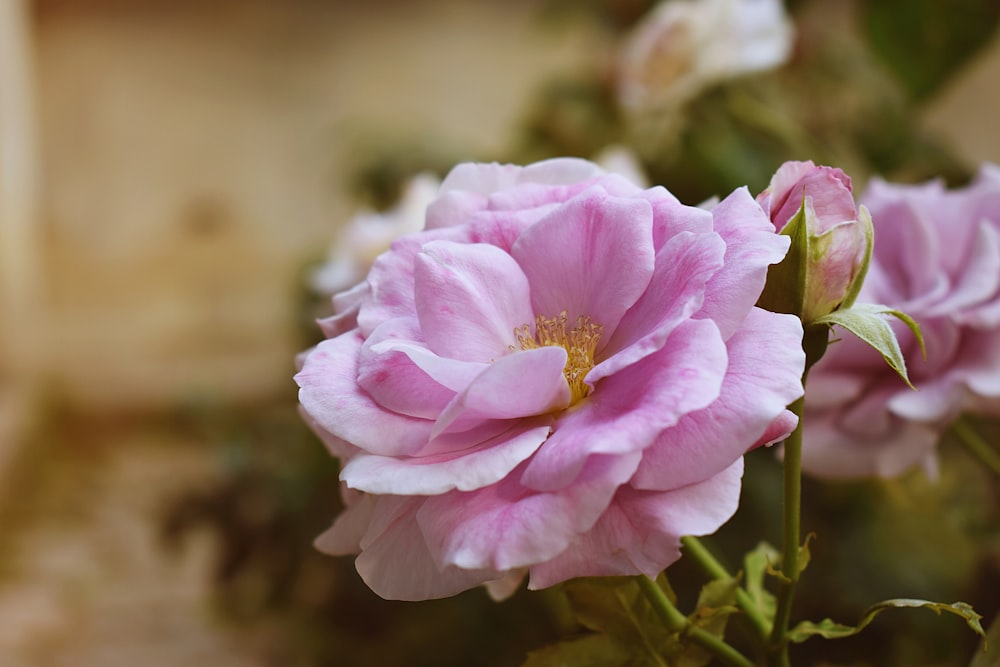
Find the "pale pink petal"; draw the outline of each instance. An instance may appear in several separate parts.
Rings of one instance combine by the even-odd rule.
[[[648,285],[653,273],[654,257],[651,241],[652,213],[650,205],[645,200],[612,198],[598,190],[589,190],[524,232],[513,247],[512,254],[527,275],[531,288],[531,297],[535,314],[553,317],[565,310],[571,323],[581,316],[589,316],[609,334],[614,331],[625,312],[636,302]]]
[[[361,454],[350,459],[341,472],[341,479],[352,488],[375,494],[416,495],[438,495],[452,490],[471,491],[499,481],[535,451],[548,435],[552,417],[546,416],[517,421],[504,432],[486,441],[467,443],[467,449],[440,454],[406,458],[369,455]]]
[[[363,551],[356,561],[356,567],[363,580],[374,592],[386,599],[415,601],[448,597],[468,589],[502,577],[502,572],[464,569],[452,566],[442,568],[432,559],[415,516],[423,499],[394,496],[380,496],[373,514],[371,526],[362,544]]]
[[[720,473],[702,482],[665,492],[638,491],[628,486],[620,488],[611,504],[591,530],[577,537],[570,546],[554,559],[530,567],[529,589],[542,589],[575,577],[644,575],[655,577],[680,557],[680,536],[712,534],[736,512],[739,502],[743,462],[742,457]]]
[[[788,237],[776,234],[773,225],[745,188],[739,188],[712,209],[715,230],[726,240],[727,248],[723,267],[714,275],[707,285],[704,305],[696,317],[712,319],[717,323],[724,338],[728,339],[741,324],[763,289],[768,267],[784,258],[790,242]]]
[[[639,454],[591,457],[581,474],[570,486],[553,492],[539,493],[517,484],[517,470],[497,484],[469,493],[456,492],[428,498],[417,514],[417,520],[438,563],[468,568],[494,569],[501,571],[524,567],[556,556],[568,547],[577,534],[590,529],[610,502],[617,488],[631,476],[638,461]]]
[[[459,244],[447,242],[432,242],[425,245],[416,258],[415,281],[415,302],[422,332],[430,350],[438,354],[461,360],[488,362],[504,353],[516,343],[515,329],[534,320],[527,279],[514,259],[499,248],[484,244]]]
[[[382,408],[357,383],[359,355],[363,340],[358,333],[347,333],[336,338],[323,341],[307,355],[303,368],[294,378],[300,387],[299,401],[320,427],[334,436],[372,453],[388,455],[405,455],[415,451],[428,442],[433,426],[432,421],[404,416]]]
[[[328,338],[333,338],[357,326],[357,318],[361,304],[369,295],[370,287],[365,281],[346,291],[336,294],[333,298],[333,302],[335,313],[334,315],[317,321],[324,335]]]
[[[631,484],[638,489],[667,490],[698,482],[719,472],[757,443],[788,405],[802,395],[801,377],[805,361],[801,346],[802,331],[800,321],[794,316],[776,315],[754,307],[743,326],[728,341],[729,364],[718,399],[705,409],[687,415],[675,426],[664,431],[653,446],[645,450],[642,463]]]
[[[326,447],[333,457],[345,459],[360,452],[358,448],[344,440],[335,436],[327,431],[318,424],[300,404],[297,411],[303,420]]]
[[[435,436],[447,431],[454,432],[466,430],[485,420],[496,419],[512,419],[543,414],[568,407],[571,397],[571,391],[563,373],[567,358],[566,349],[555,346],[548,346],[509,354],[486,367],[442,412],[434,428]]]
[[[553,433],[528,464],[521,483],[534,489],[549,490],[563,487],[574,479],[589,458],[597,454],[624,454],[640,451],[653,444],[664,429],[677,423],[684,415],[704,408],[717,399],[727,366],[726,347],[713,323],[707,320],[688,320],[676,328],[662,349],[615,374],[602,380],[592,395],[558,418]]]
[[[374,261],[367,277],[370,292],[361,304],[358,316],[358,326],[362,334],[367,336],[382,322],[399,317],[411,317],[416,313],[414,299],[414,274],[416,257],[426,243],[437,240],[467,241],[467,230],[460,226],[443,229],[431,230],[402,237],[393,242],[390,251],[382,254]]]
[[[588,376],[588,381],[593,383],[624,368],[661,348],[675,327],[699,309],[703,302],[706,282],[721,268],[726,245],[718,235],[682,232],[669,239],[656,255],[654,273],[648,287],[638,301],[625,315],[604,348],[603,353],[607,358],[596,366]]]
[[[376,500],[374,496],[359,494],[358,500],[345,508],[335,520],[330,528],[315,539],[314,545],[318,550],[331,555],[352,555],[361,552],[361,542],[370,525],[375,508]]]
[[[394,412],[413,417],[435,420],[445,406],[454,398],[456,391],[442,384],[415,362],[406,352],[392,347],[394,341],[419,338],[419,328],[414,318],[396,318],[379,325],[365,342],[360,357],[357,382],[380,406]],[[479,370],[463,369],[471,374]],[[427,351],[427,355],[437,356]],[[448,366],[456,366],[455,361]]]

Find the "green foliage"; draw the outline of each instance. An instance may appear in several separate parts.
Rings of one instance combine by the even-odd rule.
[[[861,12],[864,28],[873,51],[904,85],[914,99],[924,99],[936,90],[990,39],[1000,18],[1000,4],[993,0],[866,0],[862,3]]]
[[[839,310],[815,320],[816,325],[838,325],[852,333],[881,354],[886,362],[909,386],[913,387],[908,378],[904,357],[894,332],[883,315],[891,315],[902,321],[916,336],[922,351],[924,351],[924,342],[918,326],[914,320],[907,315],[895,309],[875,304],[856,304],[851,309]]]
[[[976,653],[969,667],[1000,667],[1000,614],[998,614],[983,638],[981,647]]]
[[[969,605],[963,602],[941,603],[912,599],[891,599],[876,604],[870,607],[856,626],[850,626],[837,623],[828,618],[817,623],[806,621],[800,623],[790,631],[788,636],[791,642],[802,642],[814,636],[819,636],[829,639],[849,637],[862,631],[878,614],[887,609],[898,608],[927,608],[939,615],[945,612],[959,616],[964,619],[970,628],[979,635],[985,638],[985,633],[980,623],[981,616]]]
[[[777,605],[775,596],[765,588],[764,583],[765,574],[774,571],[775,566],[780,562],[780,552],[767,542],[761,542],[744,556],[745,589],[749,598],[762,617],[773,623]]]
[[[738,577],[714,580],[705,585],[699,594],[696,609],[688,618],[688,626],[678,631],[668,629],[653,604],[647,597],[635,577],[616,577],[612,578],[585,578],[572,580],[561,587],[579,623],[594,634],[572,637],[559,643],[531,653],[522,667],[703,667],[712,661],[711,652],[687,640],[687,632],[702,632],[720,638],[724,635],[729,616],[739,611],[735,604],[740,582]],[[655,583],[671,603],[676,603],[676,598],[665,576],[661,575]]]

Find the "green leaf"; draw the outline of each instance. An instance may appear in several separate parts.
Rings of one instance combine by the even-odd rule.
[[[915,99],[923,99],[942,85],[953,73],[990,40],[1000,18],[1000,3],[992,0],[866,0],[861,4],[861,15],[869,45],[877,55],[894,73]]]
[[[806,621],[800,623],[787,634],[790,641],[800,643],[814,636],[819,636],[829,639],[849,637],[860,632],[882,611],[892,608],[927,608],[938,614],[945,612],[962,617],[970,628],[980,636],[986,637],[979,620],[983,617],[973,610],[971,606],[964,602],[940,603],[914,599],[891,599],[876,604],[869,608],[856,626],[849,626],[837,623],[828,618],[817,623]]]
[[[780,560],[780,552],[773,546],[765,542],[760,542],[756,548],[746,554],[744,558],[745,588],[749,596],[762,616],[772,623],[776,612],[776,598],[764,586],[764,577]]]
[[[916,337],[922,350],[926,355],[923,339],[918,326],[914,320],[902,312],[885,306],[874,304],[855,304],[852,308],[845,310],[838,310],[815,320],[814,325],[838,325],[854,334],[864,342],[879,352],[890,367],[897,372],[907,385],[913,388],[908,377],[904,358],[894,332],[884,316],[888,315],[896,317],[909,327]]]
[[[668,631],[661,622],[655,611],[632,577],[596,577],[575,579],[565,585],[564,590],[578,621],[587,628],[607,636],[630,649],[636,659],[641,657],[655,664],[663,664],[661,656],[676,650],[678,646],[677,634]],[[673,595],[663,575],[656,580],[669,596]]]
[[[791,238],[790,248],[784,259],[780,263],[769,266],[765,287],[756,305],[772,312],[792,314],[801,317],[804,308],[806,283],[809,253],[809,236],[806,224],[805,202],[787,223],[780,233]]]
[[[527,659],[521,667],[638,667],[657,663],[638,661],[629,647],[606,635],[595,634],[580,638],[561,642],[529,653]]]
[[[736,597],[740,584],[740,577],[713,580],[704,585],[700,592],[696,610],[688,617],[692,624],[720,638],[724,635],[729,616],[740,611],[735,605]],[[701,667],[710,663],[713,655],[704,649],[693,644],[683,646],[683,650],[672,654],[671,667]]]
[[[977,651],[969,667],[1000,667],[1000,615],[999,613],[992,623],[981,643],[981,650]],[[990,651],[990,643],[994,648]]]

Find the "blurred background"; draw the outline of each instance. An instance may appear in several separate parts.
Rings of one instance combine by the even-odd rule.
[[[297,419],[293,357],[320,337],[313,318],[329,312],[328,295],[314,277],[327,256],[353,250],[336,240],[357,212],[391,208],[414,174],[442,174],[465,159],[525,161],[558,155],[602,156],[670,189],[691,205],[746,183],[757,193],[785,159],[808,159],[844,167],[860,190],[874,173],[907,182],[941,176],[958,185],[983,161],[1000,162],[1000,8],[991,0],[788,1],[787,48],[757,71],[699,70],[698,53],[720,47],[676,37],[659,64],[628,64],[629,40],[655,4],[646,0],[373,0],[0,0],[0,664],[17,666],[218,665],[520,665],[526,652],[574,630],[556,594],[521,594],[498,606],[477,590],[451,600],[415,605],[381,602],[360,583],[349,560],[318,555],[310,544],[338,511],[337,465]],[[932,484],[921,473],[890,483],[810,484],[807,529],[820,531],[812,566],[829,579],[810,584],[802,607],[852,623],[869,603],[887,597],[963,598],[991,617],[1000,608],[1000,506],[997,481],[944,442],[941,480]],[[869,663],[837,657],[841,647],[803,645],[802,664],[966,665],[975,643],[959,621],[906,617],[876,623],[842,653],[871,656]],[[716,539],[723,552],[737,554],[764,538],[776,542],[777,468],[766,452],[756,452],[741,514]],[[682,561],[671,579],[696,576]],[[643,94],[622,93],[631,75]]]

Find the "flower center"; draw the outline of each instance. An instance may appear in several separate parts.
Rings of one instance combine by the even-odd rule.
[[[545,346],[561,346],[567,351],[567,360],[563,372],[572,393],[571,405],[589,394],[590,388],[584,381],[585,376],[594,366],[594,355],[603,330],[601,325],[592,323],[589,316],[581,316],[577,318],[575,327],[567,331],[567,311],[563,310],[558,316],[550,318],[540,315],[535,318],[535,332],[532,336],[529,324],[525,324],[513,331],[522,350],[536,349]],[[515,346],[509,346],[513,352]]]

